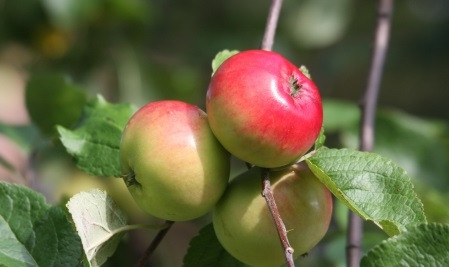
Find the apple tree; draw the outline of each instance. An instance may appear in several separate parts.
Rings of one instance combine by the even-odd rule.
[[[360,105],[326,98],[307,68],[285,57],[273,47],[283,0],[271,0],[260,47],[228,49],[224,46],[211,61],[212,69],[207,72],[208,83],[199,106],[188,102],[188,92],[181,100],[168,97],[136,106],[125,101],[108,101],[101,94],[91,95],[60,72],[33,70],[25,83],[24,102],[33,125],[29,128],[0,126],[0,133],[29,153],[29,168],[19,171],[12,156],[0,154],[0,166],[14,175],[8,180],[0,176],[0,266],[112,266],[118,254],[132,254],[131,245],[139,246],[139,256],[116,263],[121,266],[171,265],[152,260],[169,234],[190,223],[198,225],[183,254],[182,266],[285,266],[324,264],[355,266],[449,266],[449,220],[443,223],[437,218],[449,218],[444,197],[414,179],[406,170],[412,169],[412,174],[431,178],[433,171],[447,170],[449,127],[445,122],[424,120],[395,110],[378,109],[377,104],[388,48],[394,0],[378,0],[373,52],[364,96]],[[93,183],[89,190],[79,189],[74,183],[63,187],[74,191],[61,201],[51,199],[44,185],[26,181],[20,186],[15,176],[32,177],[45,172],[36,166],[42,156],[69,166],[71,176],[79,176]],[[120,19],[128,19],[136,23],[145,15],[140,1],[111,1],[105,8],[94,2],[84,5],[71,17],[50,8],[48,12],[69,32],[81,17],[95,20],[88,9],[113,10]],[[60,29],[44,29],[37,45],[47,57],[59,57],[72,40]],[[132,84],[138,69],[126,60],[129,56],[127,49],[120,49],[124,59],[117,66],[130,71],[124,79],[126,85]],[[144,235],[152,236],[149,244],[126,242],[130,235]],[[55,156],[43,154],[38,146],[28,140],[41,139],[41,145],[59,152]],[[186,68],[176,76],[193,76]],[[174,87],[189,86],[188,77]],[[437,154],[439,159],[431,160],[422,154]],[[9,141],[0,140],[3,147],[10,146]],[[154,75],[164,77],[163,73],[153,69]],[[306,4],[301,10],[310,11]],[[314,43],[313,37],[304,42]],[[325,258],[312,262],[308,259]],[[174,253],[167,251],[168,258]]]

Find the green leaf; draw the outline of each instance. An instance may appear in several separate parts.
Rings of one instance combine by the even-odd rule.
[[[213,76],[215,72],[219,67],[222,63],[230,57],[240,52],[237,50],[223,50],[216,55],[212,62],[212,72],[211,76]]]
[[[81,243],[77,235],[62,209],[56,206],[52,207],[45,203],[44,197],[40,194],[25,187],[4,182],[0,182],[0,265],[13,266],[77,266],[81,260],[82,256]]]
[[[447,192],[449,189],[449,179],[445,178],[449,176],[449,141],[449,124],[445,121],[424,119],[395,110],[380,109],[376,117],[375,145],[374,152],[384,155],[393,160],[405,168],[415,180],[427,186],[432,186],[442,192]],[[324,100],[324,126],[327,133],[339,131],[343,145],[344,147],[357,148],[359,142],[358,137],[360,112],[358,106],[352,103],[333,100]]]
[[[315,151],[316,150],[320,148],[324,145],[326,138],[326,136],[324,134],[324,128],[322,127],[320,131],[319,135],[315,142],[314,147]]]
[[[206,267],[210,266],[225,267],[231,266],[238,267],[242,267],[247,266],[234,258],[222,247],[217,238],[214,231],[212,224],[208,224],[200,230],[198,235],[191,240],[187,253],[184,258],[183,263],[183,267]]]
[[[54,125],[61,125],[65,127],[70,127],[74,125],[79,118],[82,108],[86,101],[86,94],[78,87],[72,84],[62,75],[55,73],[39,73],[32,76],[29,80],[26,87],[26,105],[29,113],[32,120],[45,135],[51,135],[55,133]]]
[[[72,224],[68,221],[65,211],[60,207],[51,207],[47,212],[40,220],[36,222],[34,229],[36,237],[35,249],[33,252],[33,256],[39,264],[41,266],[73,266],[73,264],[77,265],[80,261],[81,249],[79,237],[75,233]],[[75,250],[72,244],[76,244],[77,246]],[[74,261],[73,259],[78,259],[78,261]]]
[[[78,233],[81,238],[82,243],[85,254],[91,266],[100,266],[106,262],[107,258],[111,256],[115,251],[122,237],[127,229],[127,220],[125,215],[117,206],[110,196],[106,192],[96,189],[86,192],[82,192],[72,197],[67,204],[67,208],[71,214]]]
[[[449,225],[432,223],[433,224],[423,224],[409,228],[399,235],[385,241],[375,247],[362,258],[361,266],[449,266]]]
[[[0,266],[6,265],[7,266],[38,266],[36,262],[31,255],[27,249],[16,237],[14,233],[10,227],[7,221],[0,215]]]
[[[311,76],[309,71],[308,69],[305,65],[301,65],[299,69],[301,72],[303,74],[308,78],[311,80]]]
[[[375,146],[374,151],[395,161],[409,173],[416,188],[416,192],[423,202],[425,211],[429,221],[449,222],[449,211],[439,208],[445,206],[448,198],[449,182],[449,163],[449,124],[445,121],[441,121],[421,118],[395,110],[380,109],[376,118]],[[324,105],[324,124],[327,132],[338,132],[344,147],[357,148],[359,140],[358,134],[359,126],[359,108],[353,103],[331,100],[325,100]]]
[[[353,211],[366,220],[371,220],[390,236],[398,234],[405,230],[407,226],[426,222],[422,204],[413,190],[413,186],[405,171],[390,160],[376,154],[345,149],[335,149],[321,148],[310,158],[305,160],[312,171],[329,189],[333,194]]]
[[[0,166],[2,166],[8,170],[11,171],[15,171],[15,167],[6,160],[0,155]]]
[[[75,159],[79,168],[93,175],[100,176],[120,176],[119,150],[121,135],[126,124],[131,116],[135,112],[136,108],[128,104],[111,104],[107,102],[99,95],[97,98],[86,104],[81,120],[74,130],[70,130],[61,126],[57,127],[60,139],[66,149]]]
[[[15,143],[23,150],[28,152],[30,149],[32,142],[34,141],[38,134],[37,128],[34,127],[30,125],[23,126],[9,125],[1,124],[0,122],[0,134],[4,135],[14,142]]]

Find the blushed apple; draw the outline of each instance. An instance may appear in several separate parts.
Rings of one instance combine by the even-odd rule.
[[[142,209],[150,214],[163,219],[175,221],[181,221],[193,219],[203,215],[212,209],[223,193],[228,183],[229,171],[229,154],[216,139],[209,127],[206,113],[197,107],[180,101],[160,101],[148,104],[136,112],[127,124],[122,137],[120,148],[120,159],[123,176],[134,199]]]
[[[265,201],[261,194],[261,168],[254,167],[233,180],[214,210],[213,215],[213,224],[218,240],[229,253],[237,259],[251,266],[279,266],[285,261],[283,252],[273,219]],[[285,223],[290,243],[294,251],[295,258],[302,254],[306,253],[320,241],[328,230],[332,212],[332,198],[330,192],[314,175],[309,169],[306,164],[302,162],[281,171],[270,171],[273,194],[281,217]]]
[[[226,149],[240,159],[258,166],[269,168],[279,167],[291,163],[304,154],[311,148],[319,134],[322,126],[323,114],[321,99],[316,85],[308,78],[294,65],[277,53],[260,50],[250,50],[236,54],[225,61],[216,71],[211,79],[208,89],[206,103],[209,123],[212,130],[218,139]]]

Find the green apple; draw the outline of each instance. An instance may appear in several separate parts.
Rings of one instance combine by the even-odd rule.
[[[197,107],[180,101],[159,101],[148,104],[136,112],[127,124],[122,137],[120,148],[120,159],[123,177],[133,198],[143,210],[154,216],[167,220],[178,221],[190,220],[202,216],[213,208],[224,192],[228,182],[230,167],[229,154],[216,139],[209,127],[206,113]]]
[[[271,215],[264,199],[261,194],[261,168],[254,167],[233,180],[214,210],[213,217],[213,224],[218,240],[229,253],[237,259],[249,265],[256,266],[280,266],[284,261],[284,253]],[[328,189],[314,176],[305,163],[299,163],[281,171],[270,171],[270,178],[272,185],[272,189],[279,211],[287,230],[290,243],[294,250],[294,258],[306,253],[322,239],[328,229],[332,212],[332,198]]]

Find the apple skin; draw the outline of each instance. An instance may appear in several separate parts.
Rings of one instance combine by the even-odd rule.
[[[277,167],[289,164],[304,154],[311,148],[319,134],[322,126],[323,114],[321,99],[316,85],[295,66],[279,54],[273,52],[261,50],[249,50],[237,54],[224,61],[214,74],[209,85],[206,100],[206,108],[210,126],[217,138],[227,150],[239,158],[254,165],[269,168]]]
[[[197,107],[180,101],[158,101],[146,105],[136,112],[125,127],[120,146],[120,159],[123,177],[133,198],[142,209],[152,215],[164,219],[174,221],[182,221],[197,218],[209,212],[220,198],[225,190],[228,182],[230,168],[229,155],[215,137],[209,127],[206,113]]]
[[[261,194],[261,169],[255,167],[235,178],[231,183],[222,198],[214,209],[213,216],[213,225],[218,239],[223,246],[232,256],[246,264],[253,266],[279,266],[285,262],[284,253],[273,220],[266,203]],[[304,163],[298,163],[282,171],[270,171],[271,185],[278,209],[287,229],[289,241],[294,250],[294,258],[309,251],[322,239],[328,229],[331,218],[333,201],[329,191],[313,174]]]

